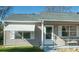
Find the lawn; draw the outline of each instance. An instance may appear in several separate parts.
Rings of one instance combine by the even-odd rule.
[[[0,52],[43,52],[43,50],[39,49],[41,48],[35,47],[26,47],[22,46],[24,47],[20,46],[22,47],[0,47]]]

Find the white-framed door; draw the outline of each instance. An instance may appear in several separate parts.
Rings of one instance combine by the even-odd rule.
[[[44,28],[45,35],[44,44],[53,44],[54,36],[54,25],[46,25]]]

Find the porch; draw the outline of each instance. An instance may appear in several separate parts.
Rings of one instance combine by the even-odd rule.
[[[75,22],[63,21],[44,21],[42,24],[42,33],[43,31],[41,38],[42,36],[42,42],[43,40],[42,44],[43,42],[43,46],[45,50],[56,50],[58,48],[79,48],[79,22]]]

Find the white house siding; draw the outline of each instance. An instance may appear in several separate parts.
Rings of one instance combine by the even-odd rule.
[[[8,45],[15,45],[15,46],[19,45],[22,46],[20,45],[31,46],[40,46],[41,42],[41,31],[39,27],[40,27],[40,24],[36,24],[35,29],[34,33],[35,31],[35,39],[27,39],[29,40],[25,39],[11,39],[12,34],[11,36],[12,32],[8,31],[5,31],[5,41],[6,39],[5,44]]]

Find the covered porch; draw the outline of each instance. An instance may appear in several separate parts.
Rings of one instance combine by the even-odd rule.
[[[76,48],[74,47],[79,48],[79,22],[67,21],[42,21],[41,27],[42,25],[42,29],[41,36],[42,34],[41,39],[42,39],[41,42],[42,40],[42,45],[40,46],[44,46],[42,47],[47,49],[47,47],[51,46],[49,47],[57,49],[56,48],[68,47],[69,48]]]

